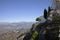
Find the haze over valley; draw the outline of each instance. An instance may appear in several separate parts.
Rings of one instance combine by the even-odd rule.
[[[4,22],[6,23],[2,22],[0,24],[0,34],[4,33],[5,31],[5,33],[9,31],[19,30],[20,31],[26,29],[30,29],[32,26],[33,22],[25,22],[13,23],[8,23]]]

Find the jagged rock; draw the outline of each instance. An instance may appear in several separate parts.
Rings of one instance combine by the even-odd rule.
[[[23,38],[28,38],[23,40],[58,40],[58,36],[59,36],[59,26],[60,26],[60,14],[56,12],[56,10],[53,10],[50,12],[50,15],[47,17],[47,20],[45,22],[42,23],[39,23],[37,24],[35,23],[35,24],[34,23],[31,30],[30,33]],[[36,35],[35,35],[35,32],[36,32]],[[38,36],[36,37],[36,36]],[[59,14],[59,15],[58,15]],[[33,31],[33,32],[32,31]],[[36,31],[37,31],[37,32]]]

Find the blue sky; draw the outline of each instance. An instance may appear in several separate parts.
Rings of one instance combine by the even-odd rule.
[[[49,6],[51,5],[51,0],[0,0],[0,22],[19,22],[26,21],[30,22],[31,21],[35,21],[36,18],[43,15],[43,10]]]

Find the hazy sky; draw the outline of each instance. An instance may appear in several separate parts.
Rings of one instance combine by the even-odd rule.
[[[38,17],[43,15],[43,10],[49,6],[50,4],[51,6],[51,0],[0,0],[0,22],[19,22],[26,21],[30,22],[31,21],[35,21],[36,17]]]

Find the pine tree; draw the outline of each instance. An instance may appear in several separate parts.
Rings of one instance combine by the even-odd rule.
[[[47,13],[48,13],[46,9],[44,9],[44,18],[47,19]]]
[[[48,14],[51,10],[51,7],[49,5],[48,10]]]
[[[50,6],[48,8],[48,12],[47,16],[51,15],[50,14],[51,9],[52,10]]]

